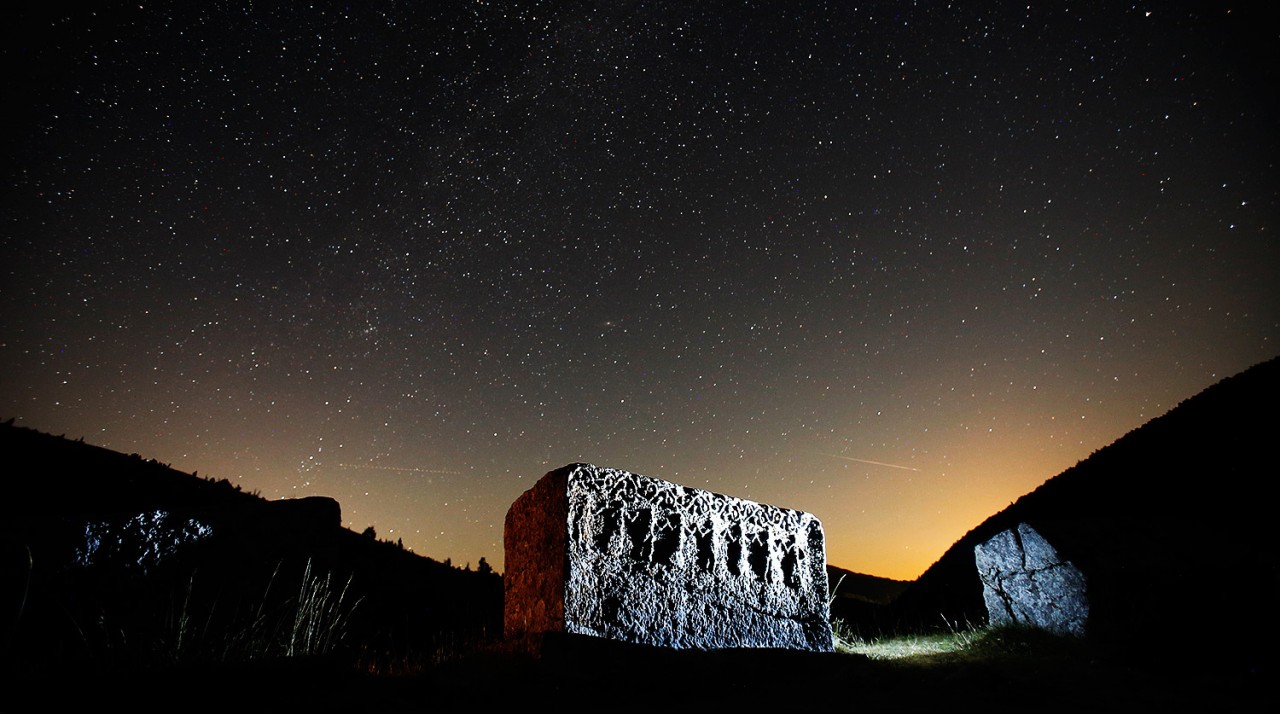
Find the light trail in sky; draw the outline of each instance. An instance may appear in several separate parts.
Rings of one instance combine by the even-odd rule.
[[[911,471],[919,473],[919,469],[905,466],[876,461],[861,459],[833,454],[822,454],[835,458],[862,463]]]

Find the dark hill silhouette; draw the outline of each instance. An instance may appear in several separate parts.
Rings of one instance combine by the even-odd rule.
[[[882,605],[892,602],[910,585],[912,581],[903,581],[860,573],[828,564],[826,569],[830,588],[835,602],[843,600],[853,600]]]
[[[900,629],[921,630],[986,622],[986,612],[974,560],[974,546],[1021,522],[1028,522],[1069,559],[1090,575],[1091,631],[1097,637],[1180,652],[1195,631],[1254,661],[1266,657],[1276,629],[1274,607],[1280,600],[1280,556],[1270,486],[1277,472],[1272,447],[1277,431],[1276,407],[1280,397],[1280,361],[1279,357],[1218,382],[1061,473],[972,529],[916,580],[880,616]]]
[[[883,618],[887,606],[900,596],[912,583],[855,572],[828,564],[826,569],[828,576],[828,586],[831,590],[830,615],[838,631],[844,630],[846,623],[855,624],[860,635],[867,638],[872,638],[889,632],[889,624]]]
[[[342,527],[339,503],[323,497],[271,501],[240,490],[225,480],[203,479],[156,462],[6,423],[0,426],[0,462],[3,466],[0,548],[5,576],[3,584],[6,668],[31,672],[76,662],[148,666],[156,663],[267,657],[281,655],[280,641],[305,639],[300,618],[288,619],[305,600],[322,621],[342,627],[314,634],[343,644],[331,650],[374,667],[402,667],[501,636],[501,576],[461,570]]]

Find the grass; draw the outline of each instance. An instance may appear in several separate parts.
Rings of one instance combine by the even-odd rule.
[[[352,612],[361,603],[359,598],[348,607],[345,603],[350,589],[351,578],[338,590],[329,573],[312,575],[311,560],[307,560],[292,620],[292,626],[284,646],[284,655],[289,657],[304,655],[323,655],[333,650],[343,640]]]
[[[963,702],[965,707],[984,711],[1176,711],[1180,710],[1261,711],[1274,707],[1274,678],[1264,668],[1256,671],[1224,665],[1214,653],[1126,640],[1121,643],[1058,635],[1042,630],[1019,626],[953,628],[932,633],[888,635],[862,639],[834,620],[837,652],[867,656],[859,698],[871,708],[908,706],[908,711],[939,711]]]
[[[388,602],[400,607],[401,592],[380,590],[345,570],[330,571],[319,559],[291,558],[237,569],[215,559],[196,568],[181,564],[145,573],[106,566],[41,569],[20,542],[4,554],[14,576],[0,608],[0,665],[31,679],[52,675],[69,665],[88,670],[136,672],[156,667],[190,670],[260,664],[270,667],[286,661],[344,663],[365,673],[407,676],[431,671],[438,664],[462,657],[493,639],[470,620],[449,620],[431,610],[449,605],[422,604],[418,611],[391,609]]]
[[[363,599],[354,595],[352,578],[340,578],[316,568],[309,559],[289,576],[283,562],[260,580],[250,576],[239,582],[220,572],[191,572],[179,579],[156,582],[121,579],[86,582],[69,578],[45,585],[41,606],[32,611],[28,585],[19,590],[13,623],[5,634],[0,656],[36,672],[64,661],[97,662],[115,668],[208,663],[237,663],[285,658],[326,656],[349,646],[352,618]]]
[[[188,581],[180,603],[170,615],[159,649],[166,654],[165,659],[175,662],[191,660],[244,661],[269,658],[325,655],[335,650],[346,636],[349,621],[362,599],[350,597],[351,578],[339,586],[330,573],[313,572],[311,560],[307,560],[295,595],[280,601],[271,595],[280,567],[271,576],[260,598],[248,608],[240,607],[219,613],[216,598],[198,606],[192,603],[195,581],[194,574]]]
[[[972,641],[979,636],[976,632],[956,633],[916,634],[866,640],[855,637],[845,638],[837,637],[836,649],[840,652],[862,655],[874,660],[898,660],[927,657],[948,653],[963,652],[972,645]]]
[[[874,660],[888,661],[909,660],[922,660],[939,655],[961,653],[974,649],[991,631],[968,624],[962,628],[948,623],[948,631],[926,634],[891,635],[873,638],[863,637],[838,617],[831,620],[835,651],[845,653],[862,655]],[[843,574],[832,589],[827,603],[830,608],[845,577]]]
[[[906,665],[931,666],[946,664],[1002,664],[1012,660],[1042,657],[1059,658],[1069,649],[1069,656],[1078,656],[1083,648],[1080,639],[1054,635],[1042,630],[1021,626],[992,627],[975,625],[971,622],[955,623],[941,616],[946,628],[927,632],[888,632],[870,636],[838,617],[831,618],[834,650],[841,653],[862,655],[872,660]],[[845,578],[844,573],[829,591],[828,608],[835,603],[838,591]]]
[[[967,624],[963,627],[952,625],[945,631],[891,635],[877,638],[863,638],[852,632],[837,618],[832,624],[836,651],[866,656],[872,660],[897,662],[902,664],[928,666],[937,664],[994,663],[1038,660],[1042,661],[1074,657],[1080,654],[1085,643],[1075,638],[1055,635],[1039,629],[1017,626],[990,627]]]

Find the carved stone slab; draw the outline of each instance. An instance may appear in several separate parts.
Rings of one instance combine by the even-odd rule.
[[[505,634],[509,639],[546,632],[585,634],[629,642],[677,648],[778,648],[832,651],[823,529],[817,518],[808,513],[765,505],[623,471],[575,463],[547,474],[512,504],[505,522]]]

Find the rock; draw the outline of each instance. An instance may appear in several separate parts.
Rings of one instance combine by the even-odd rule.
[[[306,543],[321,535],[341,528],[341,507],[337,501],[328,497],[311,496],[270,501],[251,501],[232,508],[226,514],[227,530],[243,541],[270,542],[289,545],[293,547]]]
[[[1020,523],[1016,528],[1003,531],[974,549],[976,566],[983,585],[983,596],[988,612],[989,624],[995,626],[1015,624],[1039,628],[1061,635],[1084,636],[1089,613],[1089,602],[1085,576],[1075,565],[1060,558],[1056,550],[1028,524]]]
[[[577,463],[549,473],[513,503],[505,522],[504,627],[508,640],[546,633],[587,634],[621,641],[682,649],[769,648],[827,651],[832,649],[823,530],[816,516],[704,491],[629,472]]]
[[[164,510],[153,510],[118,518],[91,521],[84,524],[82,537],[75,550],[75,563],[82,567],[107,566],[146,573],[175,555],[187,545],[210,537],[213,531],[212,527],[194,518],[176,515]]]
[[[334,498],[318,496],[299,497],[265,502],[264,518],[284,524],[288,527],[299,530],[312,530],[335,529],[341,527],[341,506]]]

